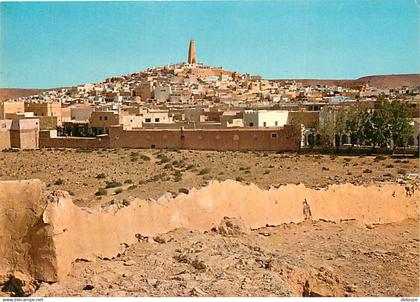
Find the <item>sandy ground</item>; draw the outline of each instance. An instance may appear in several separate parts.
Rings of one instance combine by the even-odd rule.
[[[112,259],[99,259],[94,262],[85,262],[81,261],[74,263],[68,279],[61,283],[51,284],[42,284],[34,296],[419,296],[419,222],[412,221],[376,226],[360,226],[354,222],[332,223],[307,221],[299,224],[284,225],[254,230],[248,234],[237,233],[233,236],[227,236],[215,231],[202,233],[179,230],[154,238],[139,238],[139,242],[131,246],[122,254]]]
[[[302,183],[310,187],[322,187],[327,185],[350,182],[356,184],[397,181],[412,173],[418,173],[419,164],[418,159],[398,159],[390,157],[342,157],[333,157],[326,155],[296,155],[291,153],[277,154],[273,152],[241,152],[181,151],[137,150],[126,149],[108,150],[98,150],[91,152],[82,152],[70,149],[9,152],[0,152],[0,180],[9,180],[39,178],[46,183],[51,190],[63,189],[72,193],[74,202],[80,206],[92,206],[107,203],[113,200],[121,201],[130,196],[157,199],[166,192],[178,193],[181,188],[199,188],[204,185],[211,179],[225,180],[232,179],[247,183],[251,182],[264,189],[282,184],[293,183]],[[117,181],[122,186],[106,189],[106,196],[95,196],[95,192],[106,187],[106,182]]]

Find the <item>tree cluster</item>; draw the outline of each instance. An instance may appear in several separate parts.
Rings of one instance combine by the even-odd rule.
[[[410,123],[410,112],[407,105],[396,100],[392,101],[387,100],[382,94],[375,103],[375,108],[372,110],[368,109],[363,103],[353,106],[349,110],[343,109],[332,110],[327,108],[320,113],[320,118],[323,122],[321,124],[318,132],[321,136],[323,145],[332,145],[336,136],[340,137],[344,134],[348,134],[352,145],[356,144],[370,145],[373,149],[377,147],[385,148],[390,147],[394,150],[398,146],[406,146],[412,134],[413,129]]]

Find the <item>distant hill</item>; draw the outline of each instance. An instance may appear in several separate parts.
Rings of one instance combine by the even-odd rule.
[[[415,86],[420,86],[420,74],[398,74],[394,75],[375,75],[363,77],[357,79],[351,80],[336,80],[314,79],[288,79],[291,80],[295,80],[296,82],[300,82],[304,85],[333,85],[351,88],[357,88],[367,84],[374,87],[385,89],[393,89],[398,88],[404,86],[414,87]],[[281,79],[280,81],[288,81],[285,79]]]
[[[35,95],[45,90],[46,89],[29,89],[11,88],[0,88],[0,100],[12,99],[13,98],[24,97],[28,96]]]

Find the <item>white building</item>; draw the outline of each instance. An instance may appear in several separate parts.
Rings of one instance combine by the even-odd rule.
[[[288,111],[284,110],[244,110],[244,127],[280,127],[284,126],[287,122],[288,118]]]
[[[127,116],[123,116],[121,120],[122,125],[124,130],[130,130],[134,128],[142,128],[143,120],[145,119],[141,116],[129,115]]]

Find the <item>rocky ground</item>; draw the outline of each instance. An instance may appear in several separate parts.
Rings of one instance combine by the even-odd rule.
[[[227,219],[220,227],[206,233],[178,230],[153,238],[138,237],[139,242],[131,246],[122,254],[112,259],[99,259],[94,262],[74,262],[70,275],[64,282],[52,284],[42,284],[34,296],[419,296],[419,225],[417,220],[378,226],[361,226],[354,222],[345,222],[338,224],[316,221],[269,227],[248,232],[237,220]]]
[[[307,186],[318,188],[328,185],[350,182],[356,184],[375,182],[393,182],[404,181],[409,175],[418,173],[419,163],[416,158],[393,158],[389,156],[356,156],[298,155],[290,153],[260,152],[226,152],[182,150],[172,151],[121,149],[108,149],[95,151],[66,149],[44,149],[35,151],[0,152],[0,180],[9,180],[39,178],[52,190],[63,189],[74,195],[73,200],[77,205],[90,207],[114,201],[121,202],[130,196],[157,199],[166,192],[177,194],[181,188],[199,188],[211,179],[225,180],[232,179],[248,183],[253,183],[264,189],[282,184],[293,183],[303,183]],[[99,189],[102,195],[97,196]]]

